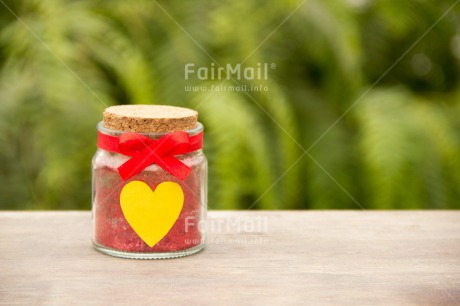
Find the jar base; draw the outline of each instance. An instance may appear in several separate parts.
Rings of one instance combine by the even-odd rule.
[[[144,253],[130,252],[121,251],[109,248],[101,245],[93,241],[93,245],[96,250],[104,254],[112,256],[121,258],[134,259],[169,259],[182,257],[191,255],[197,253],[203,249],[205,245],[204,242],[198,245],[191,248],[186,249],[173,252]]]

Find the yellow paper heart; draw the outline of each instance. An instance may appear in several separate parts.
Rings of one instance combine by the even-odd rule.
[[[184,197],[183,191],[179,184],[172,182],[164,182],[158,185],[154,191],[145,183],[141,181],[132,181],[124,186],[120,195],[120,204],[124,215],[128,223],[139,236],[148,246],[152,247],[162,239],[171,229],[178,217],[183,207]]]

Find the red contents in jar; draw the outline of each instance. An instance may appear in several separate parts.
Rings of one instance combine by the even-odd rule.
[[[97,162],[94,171],[94,206],[93,210],[94,226],[94,241],[100,245],[120,251],[131,252],[172,252],[187,249],[199,245],[202,238],[199,226],[201,218],[201,195],[200,191],[202,166],[200,162],[191,164],[192,170],[189,176],[182,182],[159,167],[152,171],[145,170],[137,174],[127,181],[123,181],[118,173],[116,168],[106,164],[98,166]],[[170,181],[178,183],[182,188],[184,195],[184,201],[181,213],[170,231],[155,245],[151,248],[144,242],[130,226],[125,218],[120,205],[120,192],[126,184],[134,180],[145,182],[153,191],[161,182]]]

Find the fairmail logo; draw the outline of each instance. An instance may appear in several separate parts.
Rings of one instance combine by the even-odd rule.
[[[268,70],[276,68],[276,64],[263,63],[259,63],[254,67],[249,66],[243,68],[241,64],[232,65],[228,64],[225,66],[218,66],[214,63],[211,63],[209,67],[198,67],[193,63],[187,63],[184,68],[184,76],[185,80],[189,80],[190,78],[194,77],[200,80],[230,80],[230,79],[238,81],[243,80],[268,80]]]

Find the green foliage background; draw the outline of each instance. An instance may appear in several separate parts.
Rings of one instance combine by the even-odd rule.
[[[96,125],[105,106],[116,104],[167,104],[196,108],[206,128],[206,153],[210,162],[209,208],[315,209],[334,208],[460,208],[460,90],[460,4],[449,10],[455,1],[389,0],[341,0],[229,1],[77,0],[0,0],[0,209],[86,209],[90,208],[91,184],[90,161],[95,151]],[[202,81],[196,78],[184,80],[184,66],[189,63],[210,68],[214,61],[221,65],[241,63],[244,68],[261,63],[276,64],[262,84],[270,89],[266,92],[195,92],[184,90],[186,85],[237,85],[232,81]],[[257,80],[237,82],[250,85],[261,84]]]

